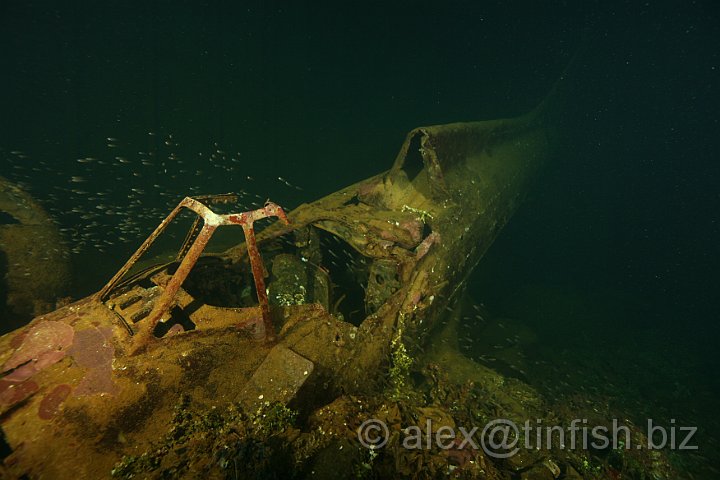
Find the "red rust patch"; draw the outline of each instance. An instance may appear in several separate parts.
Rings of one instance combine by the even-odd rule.
[[[65,323],[57,321],[43,321],[33,326],[22,339],[22,343],[16,350],[10,359],[6,361],[2,368],[3,373],[15,369],[11,374],[6,375],[5,379],[18,382],[25,380],[41,370],[61,360],[64,356],[67,349],[73,343],[74,329]]]
[[[22,344],[24,340],[27,335],[27,330],[23,330],[23,331],[19,333],[12,338],[10,342],[10,346],[14,349],[15,349],[19,348]]]
[[[27,398],[38,390],[39,388],[38,384],[33,381],[17,382],[2,379],[0,382],[0,404],[5,405],[13,405]]]
[[[50,420],[56,415],[59,410],[61,405],[67,398],[71,391],[71,387],[65,383],[57,386],[48,394],[41,401],[38,412],[39,417],[44,420]]]
[[[74,391],[79,396],[101,393],[117,394],[118,388],[112,380],[112,362],[114,355],[114,347],[107,337],[108,333],[94,327],[75,332],[75,341],[69,352],[79,366],[86,369],[86,374]]]

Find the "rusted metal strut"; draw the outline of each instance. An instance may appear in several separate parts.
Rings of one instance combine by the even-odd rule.
[[[256,338],[264,338],[269,340],[273,340],[275,336],[274,328],[270,317],[269,304],[264,279],[264,270],[262,260],[257,246],[253,224],[258,219],[269,217],[279,217],[285,224],[289,223],[286,215],[282,208],[274,203],[268,202],[264,208],[239,214],[233,214],[227,215],[227,220],[232,223],[242,226],[246,242],[247,249],[256,289],[259,304],[261,309],[263,321],[262,326],[262,331],[258,328],[255,332]]]

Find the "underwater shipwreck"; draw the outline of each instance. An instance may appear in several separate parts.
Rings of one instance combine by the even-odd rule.
[[[550,412],[539,394],[520,379],[509,378],[463,355],[457,347],[456,328],[467,278],[521,202],[532,180],[551,157],[558,138],[558,113],[546,101],[530,113],[517,118],[416,128],[409,132],[391,169],[288,212],[270,201],[257,210],[241,210],[233,194],[185,197],[109,282],[95,294],[33,319],[29,324],[0,338],[1,478],[392,478],[554,479],[559,478],[667,478],[631,476],[638,472],[670,470],[663,458],[633,451],[619,457],[612,452],[522,450],[508,459],[456,440],[448,449],[407,450],[401,443],[409,424],[442,427],[477,424],[497,418],[571,418],[571,412]],[[147,255],[179,217],[190,218],[184,240],[167,261]],[[383,448],[368,448],[358,441],[358,427],[368,418],[381,419],[388,428],[378,439]],[[207,247],[222,233],[221,250]]]

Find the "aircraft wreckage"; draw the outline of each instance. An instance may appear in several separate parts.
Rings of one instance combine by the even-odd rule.
[[[219,406],[235,403],[251,408],[259,402],[301,402],[318,407],[333,399],[332,392],[359,392],[383,378],[394,345],[406,338],[421,344],[458,299],[469,274],[518,206],[529,182],[549,155],[554,134],[543,105],[530,114],[511,119],[421,127],[409,132],[391,169],[287,213],[273,202],[253,211],[236,210],[234,195],[187,197],[175,208],[112,279],[96,294],[36,318],[25,327],[0,338],[0,414],[6,475],[25,478],[105,478],[121,457],[138,451],[165,430],[182,395],[206,405]],[[195,218],[173,260],[154,263],[141,261],[170,225],[187,214]],[[226,230],[237,235],[234,244],[215,253],[206,248],[210,241]],[[258,222],[266,227],[255,233]]]

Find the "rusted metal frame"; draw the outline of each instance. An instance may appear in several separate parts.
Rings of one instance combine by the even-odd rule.
[[[219,224],[213,222],[211,223],[206,220],[205,224],[186,254],[174,274],[163,288],[162,294],[154,306],[137,338],[136,343],[136,348],[140,347],[152,338],[153,332],[158,323],[161,319],[170,309],[178,291],[202,253]]]
[[[284,209],[269,201],[263,208],[238,214],[217,215],[209,207],[197,199],[186,196],[160,224],[109,282],[98,293],[96,297],[102,301],[107,294],[132,267],[183,208],[189,209],[198,215],[204,222],[201,230],[188,246],[192,237],[188,237],[178,257],[180,264],[163,291],[140,332],[135,337],[133,350],[137,351],[152,338],[152,334],[157,324],[170,308],[180,287],[199,258],[217,227],[224,225],[241,225],[243,229],[263,320],[258,336],[265,338],[274,338],[274,330],[270,316],[269,307],[264,281],[264,267],[256,243],[253,225],[254,221],[273,216],[280,218],[285,224],[289,223]],[[199,217],[193,225],[190,235],[199,225]]]
[[[199,216],[195,218],[190,229],[189,229],[181,247],[176,256],[175,260],[180,262],[187,253],[192,244],[201,230],[204,223],[203,218]]]
[[[123,266],[100,291],[95,296],[102,302],[107,294],[124,275],[128,272],[141,256],[145,253],[158,237],[179,213],[184,208],[189,209],[204,219],[206,223],[210,219],[219,219],[219,216],[215,214],[206,206],[197,200],[191,197],[185,197],[158,226],[148,238],[143,243]]]
[[[239,214],[232,214],[224,216],[224,220],[230,223],[242,226],[244,234],[258,299],[263,319],[262,328],[258,328],[255,333],[257,338],[265,338],[271,340],[275,339],[275,333],[270,314],[269,305],[266,288],[264,280],[264,268],[255,237],[254,226],[254,221],[264,218],[273,216],[277,217],[286,224],[289,223],[286,215],[283,209],[274,203],[269,202],[261,209]]]
[[[282,208],[273,203],[269,202],[261,209],[238,214],[216,215],[210,208],[193,198],[187,196],[178,207],[188,208],[200,216],[204,222],[203,227],[188,249],[180,264],[168,283],[164,286],[162,294],[153,308],[141,331],[135,338],[133,351],[137,352],[152,338],[153,332],[158,323],[171,307],[177,292],[204,250],[212,235],[219,226],[230,225],[239,225],[243,227],[258,298],[262,314],[263,322],[255,335],[260,338],[270,339],[274,338],[274,330],[270,316],[269,307],[264,281],[264,269],[254,235],[253,222],[259,219],[274,216],[287,223],[287,217]],[[158,236],[153,232],[154,238]]]
[[[128,260],[123,266],[108,282],[96,295],[96,298],[103,302],[108,292],[113,288],[120,279],[122,279],[137,261],[149,248],[155,240],[165,229],[169,224],[185,206],[185,202],[190,197],[186,197],[183,201],[180,202],[156,228],[151,234]]]
[[[274,327],[270,316],[269,305],[266,288],[264,280],[264,268],[256,242],[252,221],[249,223],[241,223],[245,237],[250,262],[263,321],[262,328],[258,328],[255,333],[256,338],[266,338],[273,341],[275,337]]]

